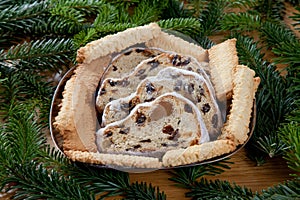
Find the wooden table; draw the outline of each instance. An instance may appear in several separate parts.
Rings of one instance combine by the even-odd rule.
[[[223,173],[219,175],[215,176],[205,177],[212,180],[218,179],[230,181],[235,183],[241,186],[245,186],[251,189],[253,192],[258,191],[258,192],[271,186],[276,185],[292,178],[290,174],[295,172],[288,168],[286,162],[281,158],[275,158],[269,159],[263,166],[258,166],[246,156],[246,152],[243,149],[231,157],[230,162],[234,162],[234,164],[228,165],[232,168],[227,170]],[[130,174],[130,179],[132,182],[141,181],[145,182],[150,183],[154,186],[159,186],[160,190],[165,192],[167,196],[167,199],[190,199],[185,197],[185,193],[187,190],[174,186],[174,182],[167,179],[171,177],[168,170],[159,170],[152,172],[148,173],[134,174]]]

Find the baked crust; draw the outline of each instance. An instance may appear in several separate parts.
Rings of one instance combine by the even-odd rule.
[[[164,156],[162,160],[163,164],[163,166],[168,167],[183,165],[200,162],[206,160],[219,156],[229,153],[235,150],[236,148],[235,143],[230,140],[224,139],[226,140],[218,140],[197,145],[192,146],[185,149],[180,149],[168,151]]]
[[[66,83],[65,88],[63,92],[63,97],[62,101],[60,105],[60,110],[53,123],[53,125],[59,132],[62,137],[63,141],[62,146],[63,150],[70,150],[74,149],[82,151],[87,151],[87,150],[80,140],[78,142],[78,137],[76,129],[74,123],[74,115],[73,117],[74,110],[72,105],[73,93],[74,89],[74,85],[76,77],[74,74]]]
[[[227,120],[224,125],[222,129],[222,133],[219,139],[229,139],[235,142],[235,146],[242,144],[247,140],[249,131],[249,125],[251,117],[252,109],[253,105],[253,101],[255,98],[255,92],[259,84],[260,80],[258,77],[254,78],[255,72],[246,66],[239,65],[233,68],[233,92],[232,103],[231,108],[227,116]]]
[[[80,48],[77,52],[77,56],[76,60],[80,63],[89,63],[93,60],[97,59],[99,57],[105,56],[110,54],[114,52],[120,52],[128,47],[138,43],[142,43],[154,38],[158,36],[161,31],[160,27],[155,23],[150,23],[149,25],[139,26],[141,27],[130,28],[126,30],[112,35],[108,35],[98,40],[93,41],[89,43],[85,46]]]
[[[110,55],[105,57],[101,57],[88,64],[80,64],[77,66],[71,79],[67,81],[65,89],[63,93],[63,99],[61,104],[61,108],[53,124],[59,131],[62,135],[64,140],[63,145],[64,150],[70,150],[87,151],[96,152],[97,148],[95,142],[95,136],[97,120],[96,116],[96,112],[91,105],[95,105],[94,99],[94,95],[100,79],[106,67],[109,63],[111,59]]]
[[[127,168],[141,168],[158,169],[162,167],[162,163],[160,162],[158,158],[149,157],[141,156],[123,155],[119,154],[107,154],[90,152],[86,152],[70,150],[63,152],[73,161],[77,161],[81,162],[86,163],[101,165],[110,165],[122,167]]]
[[[223,99],[225,98],[230,99],[231,97],[233,85],[232,87],[232,71],[234,67],[238,65],[238,59],[236,47],[236,39],[230,39],[223,42],[212,47],[208,50],[209,58],[210,72],[211,76],[211,80],[215,88],[216,96],[217,94],[218,99]]]

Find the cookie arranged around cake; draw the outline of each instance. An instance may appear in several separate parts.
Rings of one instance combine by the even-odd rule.
[[[164,32],[155,22],[148,25],[133,28],[96,40],[79,49],[77,53],[78,64],[73,75],[67,82],[62,95],[62,100],[58,106],[59,111],[51,124],[58,134],[62,141],[59,147],[71,160],[86,163],[109,166],[116,166],[120,169],[150,169],[158,169],[199,163],[234,152],[237,148],[245,143],[249,137],[250,130],[249,125],[252,118],[255,95],[260,80],[250,68],[238,64],[238,58],[236,50],[236,39],[230,39],[214,46],[210,49],[206,49]]]

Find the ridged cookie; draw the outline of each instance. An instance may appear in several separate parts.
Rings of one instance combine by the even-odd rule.
[[[208,64],[204,62],[200,63],[195,59],[191,57],[185,56],[181,56],[175,53],[163,53],[153,58],[147,59],[141,62],[135,69],[131,74],[120,79],[106,78],[102,83],[99,90],[96,100],[96,106],[100,114],[102,114],[106,104],[113,100],[120,98],[125,97],[135,92],[138,85],[142,80],[150,76],[154,76],[162,69],[171,66],[184,69],[195,72],[202,75],[209,82],[209,78],[204,70]]]
[[[233,90],[232,103],[230,111],[227,116],[227,120],[222,129],[222,134],[218,139],[229,139],[233,141],[237,145],[243,144],[247,140],[249,131],[249,127],[253,105],[253,101],[255,98],[255,92],[259,84],[260,80],[258,77],[254,78],[255,72],[251,69],[246,66],[238,65],[233,70]]]
[[[115,153],[139,155],[145,155],[159,157],[163,155],[168,150],[180,148],[184,148],[209,141],[209,136],[204,123],[200,112],[196,106],[192,102],[178,94],[176,92],[163,94],[153,101],[137,105],[132,111],[131,114],[124,119],[110,124],[105,127],[100,129],[96,134],[98,148],[99,152],[106,153]]]
[[[226,99],[224,98],[230,99],[232,94],[232,88],[233,76],[232,72],[233,68],[237,66],[238,64],[238,59],[236,47],[236,39],[230,39],[223,42],[212,47],[208,51],[209,56],[209,60],[211,79],[215,89],[216,94],[219,100],[220,99]]]
[[[216,139],[220,132],[223,122],[220,109],[215,98],[213,87],[201,76],[197,73],[173,67],[169,67],[162,69],[156,76],[145,78],[138,86],[136,92],[129,96],[115,100],[107,104],[105,107],[102,118],[102,126],[104,126],[115,121],[121,120],[127,116],[134,107],[140,103],[148,102],[152,101],[163,94],[171,92],[176,92],[193,102],[199,109],[210,136],[211,139]]]

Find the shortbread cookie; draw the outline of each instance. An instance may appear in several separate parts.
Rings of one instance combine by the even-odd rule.
[[[138,85],[142,80],[150,76],[154,76],[162,69],[171,66],[173,66],[195,72],[202,75],[208,81],[210,80],[203,69],[208,64],[204,62],[200,63],[197,60],[187,56],[181,56],[177,54],[163,53],[153,58],[142,61],[135,69],[132,73],[127,76],[120,79],[106,78],[102,83],[100,87],[96,101],[96,106],[99,112],[99,113],[103,113],[104,108],[106,104],[113,100],[120,98],[125,97],[135,92]]]
[[[209,136],[208,134],[200,112],[194,104],[189,100],[174,92],[162,95],[153,101],[137,105],[132,111],[131,114],[124,119],[110,124],[98,131],[96,135],[98,148],[99,152],[108,153],[115,153],[153,156],[158,157],[163,155],[163,153],[171,149],[184,148],[209,141]]]
[[[120,167],[125,169],[127,168],[131,168],[158,169],[162,167],[162,163],[160,162],[158,158],[139,156],[126,155],[108,154],[90,152],[86,152],[69,150],[70,151],[65,151],[65,153],[72,161],[76,161],[86,163],[116,167]]]
[[[238,64],[238,59],[236,47],[236,39],[229,39],[222,43],[218,44],[214,46],[210,49],[209,50],[208,49],[211,80],[214,86],[216,94],[218,98],[219,99],[223,99],[225,98],[230,99],[232,94],[232,79],[233,81],[232,72],[233,68],[237,66]]]
[[[255,72],[246,66],[238,65],[233,70],[233,96],[231,108],[229,114],[227,116],[227,120],[222,129],[222,135],[218,138],[223,139],[229,139],[233,141],[236,145],[243,144],[247,140],[249,131],[249,127],[251,116],[255,92],[259,84],[260,80],[259,78],[254,78]]]
[[[197,73],[173,67],[167,67],[159,72],[157,76],[149,77],[142,81],[138,86],[136,92],[129,96],[115,100],[107,104],[105,107],[102,118],[102,126],[104,126],[115,121],[125,118],[137,104],[152,101],[163,94],[171,92],[176,92],[187,98],[195,104],[201,112],[202,117],[208,131],[211,139],[216,139],[220,132],[220,128],[222,127],[223,121],[221,117],[221,112],[215,98],[214,90],[210,84],[201,76]]]
[[[100,57],[105,56],[122,51],[129,47],[139,43],[143,43],[148,41],[158,36],[161,31],[160,27],[155,23],[150,23],[150,24],[133,28],[130,28],[126,30],[112,35],[108,35],[98,40],[93,41],[82,47],[77,51],[77,55],[76,60],[80,63],[89,63],[94,60]]]
[[[64,150],[75,150],[96,152],[97,150],[95,142],[95,133],[98,127],[95,125],[97,124],[96,111],[94,108],[95,102],[95,92],[102,74],[105,68],[109,63],[111,59],[110,55],[105,57],[101,57],[88,64],[80,64],[77,66],[71,79],[67,81],[63,95],[63,99],[61,104],[61,108],[53,124],[63,136],[64,140],[63,145]]]
[[[73,95],[71,91],[74,91],[74,84],[76,76],[73,75],[66,83],[64,92],[62,93],[63,97],[62,101],[60,105],[60,110],[53,123],[53,125],[59,132],[62,137],[63,140],[62,147],[63,150],[70,150],[74,149],[82,151],[87,151],[86,147],[82,144],[82,142],[78,140],[78,135],[74,124],[74,120],[72,102]]]
[[[121,78],[130,74],[139,63],[144,60],[149,58],[154,57],[164,52],[162,49],[155,48],[151,48],[135,47],[136,48],[132,48],[128,49],[114,57],[112,61],[103,75],[102,80],[106,78]]]
[[[218,140],[197,145],[192,146],[185,149],[182,148],[168,151],[162,158],[163,166],[168,167],[183,165],[195,163],[210,159],[219,156],[232,152],[236,149],[236,147],[233,141],[224,139],[226,140]]]

